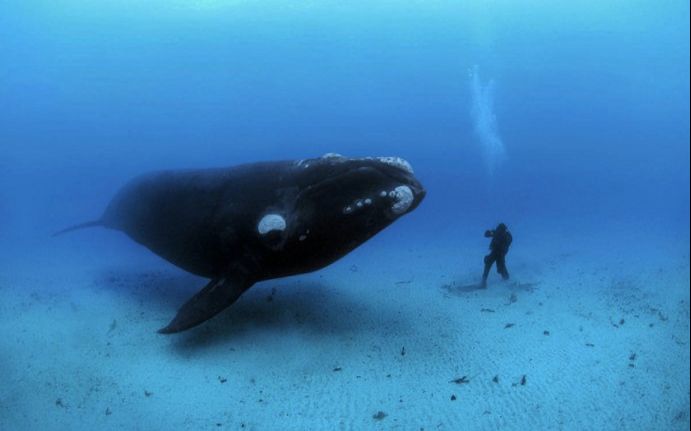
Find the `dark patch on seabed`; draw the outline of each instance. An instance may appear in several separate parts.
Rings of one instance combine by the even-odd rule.
[[[480,283],[463,284],[459,284],[455,282],[447,283],[440,286],[440,288],[449,294],[457,296],[463,296],[467,294],[479,291],[487,291]],[[536,292],[539,282],[509,282],[504,284],[508,289],[518,291],[524,291],[530,293]],[[511,302],[515,302],[515,294],[508,300]]]

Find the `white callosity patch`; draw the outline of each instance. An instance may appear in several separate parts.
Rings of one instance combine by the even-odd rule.
[[[397,167],[404,170],[412,175],[414,173],[411,164],[404,159],[399,157],[377,157],[376,160],[389,165]]]
[[[345,160],[346,158],[340,154],[336,153],[327,153],[320,157],[321,159],[332,160]],[[296,166],[301,167],[305,169],[309,168],[311,165],[311,161],[314,161],[318,159],[302,159],[294,162]]]
[[[392,206],[392,211],[396,214],[401,214],[405,213],[412,204],[414,199],[413,191],[407,186],[403,185],[397,187],[392,191],[388,194],[395,200]]]
[[[345,157],[340,154],[336,153],[327,153],[322,156],[323,159],[342,159]]]
[[[284,231],[286,228],[286,223],[285,219],[281,216],[277,214],[266,214],[259,222],[257,228],[258,232],[262,235],[264,235],[272,231]]]
[[[343,214],[350,214],[357,210],[364,208],[366,206],[370,206],[373,202],[371,198],[365,198],[361,199],[356,199],[351,205],[347,205],[343,210]],[[383,191],[382,197],[387,196],[387,193]]]
[[[303,159],[295,162],[295,165],[299,167],[308,168],[310,165],[307,159]]]

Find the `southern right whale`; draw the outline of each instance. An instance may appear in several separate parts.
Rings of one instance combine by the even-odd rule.
[[[194,327],[214,316],[237,300],[243,292],[259,281],[314,271],[331,264],[419,205],[426,193],[407,161],[396,157],[348,158],[335,154],[328,154],[323,157],[303,160],[254,163],[224,168],[153,172],[133,179],[116,194],[100,218],[60,231],[56,235],[81,228],[99,226],[119,230],[173,264],[194,274],[211,279],[208,284],[181,307],[173,320],[158,332],[175,333]]]

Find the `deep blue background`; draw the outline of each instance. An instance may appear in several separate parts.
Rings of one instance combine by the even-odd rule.
[[[430,192],[424,205],[402,223],[426,235],[460,234],[459,225],[478,232],[501,219],[519,228],[599,232],[615,231],[619,226],[634,229],[657,229],[689,236],[689,1],[483,2],[309,2],[161,1],[145,2],[27,1],[0,1],[0,237],[4,247],[27,237],[43,238],[61,227],[97,216],[113,193],[127,178],[149,169],[227,165],[256,160],[311,157],[334,151],[350,156],[401,155],[410,161]],[[495,112],[508,157],[492,175],[486,172],[481,145],[473,131],[469,70],[476,65],[483,81],[495,80]]]

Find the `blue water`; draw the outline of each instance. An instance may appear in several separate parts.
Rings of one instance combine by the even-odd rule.
[[[115,233],[87,231],[57,242],[49,234],[66,226],[97,217],[119,187],[130,178],[148,170],[224,166],[263,160],[300,159],[335,152],[353,157],[396,155],[408,159],[429,194],[420,207],[323,274],[335,285],[347,290],[356,264],[360,284],[369,262],[378,262],[376,272],[391,265],[420,282],[421,297],[441,298],[438,286],[449,281],[463,286],[477,281],[487,244],[481,233],[503,220],[516,237],[508,264],[517,280],[542,282],[542,292],[558,298],[557,284],[578,279],[579,268],[608,267],[602,278],[641,284],[642,296],[659,295],[656,304],[669,300],[665,315],[677,323],[666,334],[685,344],[647,368],[671,371],[651,384],[663,389],[667,381],[676,381],[677,390],[626,392],[619,401],[601,400],[585,386],[571,389],[582,403],[565,417],[531,410],[539,422],[520,419],[521,406],[491,423],[480,422],[486,409],[469,410],[467,423],[445,410],[425,423],[411,422],[415,414],[372,419],[376,405],[354,420],[361,393],[382,386],[381,382],[344,392],[355,404],[333,409],[334,421],[298,414],[277,426],[278,412],[258,411],[253,429],[435,429],[503,429],[512,424],[517,429],[689,429],[688,345],[689,189],[689,3],[682,1],[429,1],[300,1],[180,0],[137,2],[36,1],[0,0],[0,260],[1,322],[14,322],[34,280],[62,279],[61,289],[71,290],[68,279],[107,270],[136,271],[149,264],[162,271],[174,271]],[[33,391],[70,380],[63,372],[46,365],[56,353],[38,348],[46,323],[30,312],[18,327],[34,341],[23,343],[15,328],[1,330],[0,372],[10,383],[0,393],[0,429],[26,429],[41,423],[35,411],[45,409],[54,429],[75,429],[88,412],[60,408],[53,393],[38,401]],[[154,428],[166,416],[166,426],[193,429],[216,427],[158,407],[146,411],[152,422],[108,422],[101,401],[114,395],[83,397],[84,410],[97,409],[99,416],[84,422],[101,429],[119,426]],[[30,385],[18,377],[25,364],[19,358],[31,357],[38,376]],[[178,295],[159,312],[162,322],[192,290]],[[644,404],[648,413],[635,417],[639,393],[660,403]],[[151,350],[151,367],[166,360],[166,348]],[[243,421],[225,412],[224,426],[238,430]],[[153,341],[158,326],[150,320],[140,328]],[[655,344],[656,335],[633,336],[639,346]],[[299,348],[308,351],[323,341],[299,338]],[[490,338],[474,340],[475,350],[497,344]],[[192,397],[198,409],[207,395],[195,387]],[[609,415],[584,409],[605,402]],[[80,362],[80,347],[70,347],[72,365]],[[422,417],[437,408],[417,401]],[[562,259],[563,253],[577,253],[579,264]],[[618,385],[592,376],[589,385]],[[671,400],[677,403],[671,411],[654,411]],[[96,316],[57,318],[76,319],[85,326]],[[458,312],[454,325],[463,327],[464,312]],[[405,304],[407,299],[394,297],[388,306]],[[168,406],[185,405],[171,394]],[[236,369],[250,366],[250,358],[243,358]],[[298,394],[317,396],[313,386]],[[80,330],[69,330],[69,335],[81,340]],[[83,285],[99,284],[96,275]]]

